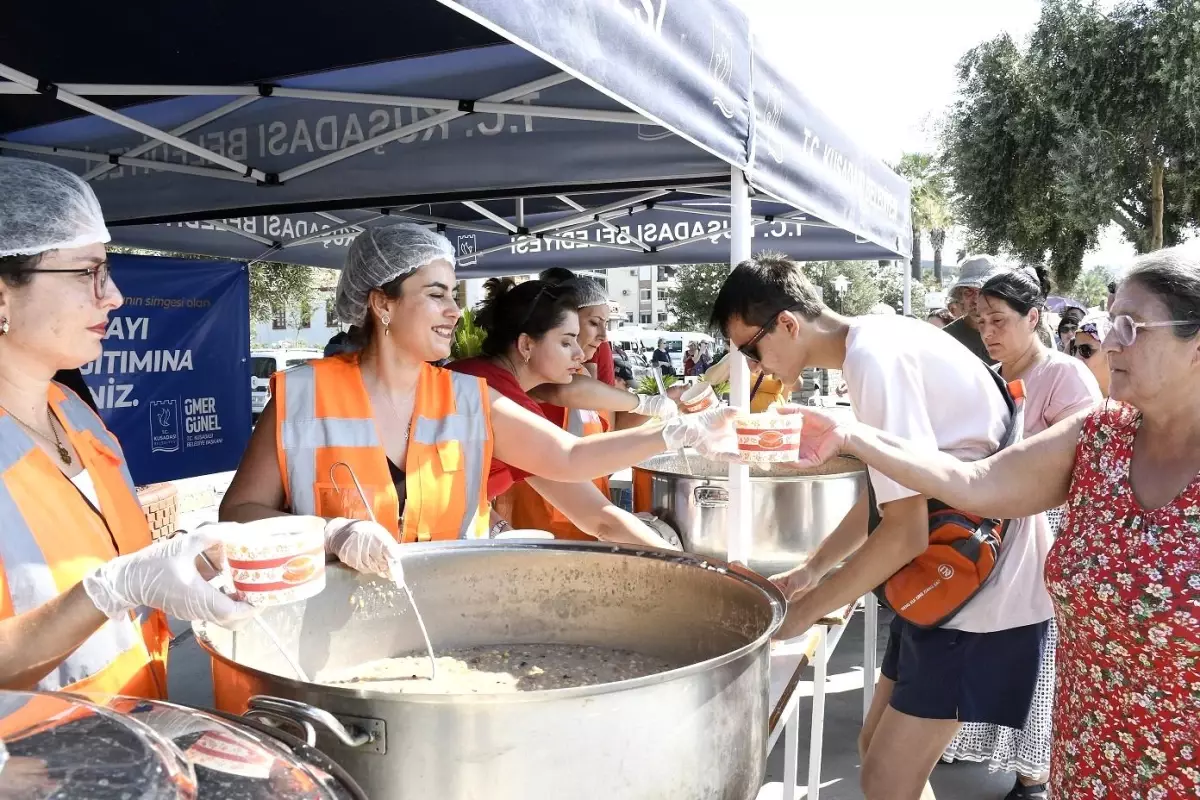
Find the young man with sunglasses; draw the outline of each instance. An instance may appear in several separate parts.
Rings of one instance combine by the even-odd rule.
[[[1008,426],[1010,413],[998,386],[981,360],[964,347],[948,346],[942,331],[917,320],[896,316],[843,317],[825,306],[797,264],[781,256],[761,256],[739,265],[726,280],[714,304],[713,322],[752,363],[788,383],[796,380],[805,367],[841,369],[857,419],[894,435],[973,461],[995,452]],[[933,796],[926,783],[933,767],[963,721],[976,721],[1021,728],[1032,699],[1045,628],[1052,610],[1039,573],[1050,541],[1039,542],[1031,518],[1012,521],[992,580],[943,627],[925,631],[898,619],[894,621],[881,679],[859,741],[863,791],[868,800],[912,800]],[[789,599],[789,610],[780,637],[798,636],[824,616],[871,591],[926,549],[930,532],[926,498],[872,470],[870,476],[881,521],[868,538],[867,492],[805,564],[773,578]]]

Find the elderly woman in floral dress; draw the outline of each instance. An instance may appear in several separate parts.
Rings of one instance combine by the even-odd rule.
[[[1057,800],[1162,800],[1200,796],[1200,249],[1174,248],[1141,257],[1119,288],[1110,311],[1112,328],[1102,342],[1111,370],[1110,403],[1076,415],[990,458],[970,463],[923,449],[860,424],[845,424],[805,407],[801,465],[818,464],[840,452],[852,454],[904,485],[962,509],[987,516],[1018,518],[1068,504],[1068,518],[1044,566],[1047,587],[1055,604],[1058,636],[1050,795]]]

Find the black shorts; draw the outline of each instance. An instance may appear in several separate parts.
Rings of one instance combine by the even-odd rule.
[[[896,617],[892,621],[887,649],[881,665],[881,674],[896,683],[890,703],[897,711],[914,717],[932,719],[957,719],[962,722],[990,723],[1018,729],[1024,728],[1034,693],[1048,622],[990,633],[975,633],[943,628],[925,630]]]

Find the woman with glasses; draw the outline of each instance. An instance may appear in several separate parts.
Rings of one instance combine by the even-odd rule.
[[[228,624],[254,613],[248,605],[225,596],[205,582],[214,575],[197,567],[197,558],[210,547],[219,560],[219,548],[236,530],[229,525],[153,542],[119,443],[79,395],[51,379],[61,370],[73,370],[100,357],[110,315],[122,306],[123,297],[110,277],[105,244],[111,239],[91,187],[72,173],[42,162],[0,157],[0,526],[0,688],[104,693],[164,700],[169,629],[166,616]]]
[[[1008,382],[1023,380],[1026,392],[1024,437],[1030,437],[1077,413],[1093,408],[1102,398],[1095,379],[1079,361],[1045,344],[1038,335],[1050,282],[1041,268],[1025,267],[993,277],[984,284],[976,304],[980,332],[989,356],[999,362],[1000,375]],[[981,723],[965,723],[943,756],[944,760],[988,761],[991,771],[1017,772],[1017,780],[1006,800],[1045,797],[1050,760],[1051,736],[1051,713],[1053,703],[1056,631],[1052,620],[1048,629],[1033,699],[1025,725],[1020,729]],[[1063,519],[1060,508],[1035,517],[1035,524],[1048,527],[1051,536],[1057,536]]]
[[[528,394],[533,388],[547,384],[570,384],[597,346],[589,341],[591,353],[580,346],[579,295],[571,281],[556,287],[537,280],[517,284],[511,279],[493,279],[485,283],[486,298],[478,309],[476,322],[486,333],[482,356],[451,363],[452,371],[484,378],[490,388],[543,420],[556,408],[541,405]],[[486,490],[499,518],[493,520],[493,536],[511,523],[513,527],[549,530],[559,538],[596,539],[662,547],[667,545],[642,522],[609,501],[606,478],[602,488],[587,481],[564,483],[540,477],[493,457]],[[589,377],[578,379],[593,384],[593,390],[608,396],[616,405],[634,396]],[[641,412],[651,416],[653,408],[669,403],[662,398],[647,397]],[[529,506],[549,509],[534,521]],[[579,436],[561,418],[552,422]],[[574,412],[581,420],[584,412]]]
[[[1052,797],[1168,798],[1200,795],[1196,731],[1200,721],[1200,413],[1200,255],[1194,249],[1172,248],[1140,257],[1118,288],[1111,310],[1112,328],[1102,343],[1111,368],[1111,402],[1072,417],[993,457],[969,463],[928,451],[859,424],[843,424],[813,409],[805,409],[801,463],[818,464],[840,452],[854,455],[903,484],[985,517],[1035,514],[1068,503],[1068,518],[1047,560],[1044,579],[1055,606],[1059,634],[1050,793]]]
[[[1103,351],[1103,341],[1111,330],[1112,324],[1106,312],[1087,317],[1080,323],[1072,343],[1071,353],[1085,365],[1097,380],[1100,390],[1104,397],[1109,397],[1111,377],[1107,357]]]

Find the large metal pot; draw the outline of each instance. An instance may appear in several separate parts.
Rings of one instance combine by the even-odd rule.
[[[834,530],[867,487],[863,463],[847,458],[837,458],[816,470],[802,470],[785,465],[752,466],[750,485],[754,527],[749,567],[768,576],[806,562],[816,548]],[[633,511],[651,513],[677,530],[686,551],[725,559],[730,539],[726,523],[728,500],[728,466],[691,453],[685,459],[678,454],[663,454],[633,467]]]
[[[403,695],[298,682],[274,647],[251,627],[239,633],[197,625],[198,638],[214,657],[214,675],[231,667],[246,692],[283,698],[284,703],[257,700],[258,717],[287,716],[292,700],[329,711],[347,730],[318,736],[318,744],[352,775],[371,798],[524,800],[528,798],[745,800],[756,795],[764,776],[768,718],[769,638],[783,620],[784,598],[761,577],[682,553],[638,550],[597,543],[486,541],[405,545],[405,570],[436,649],[503,643],[571,643],[627,649],[689,665],[662,674],[604,685],[505,695]],[[331,566],[325,591],[308,601],[267,611],[265,618],[308,674],[421,650],[420,633],[403,593],[382,581]],[[329,724],[300,709],[319,728]]]

